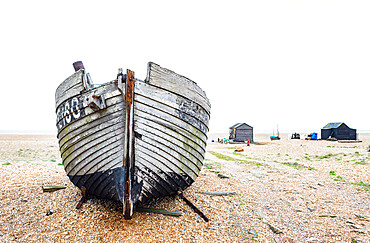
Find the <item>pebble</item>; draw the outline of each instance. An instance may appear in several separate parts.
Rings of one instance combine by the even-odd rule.
[[[248,233],[256,236],[258,235],[255,229],[249,229]]]

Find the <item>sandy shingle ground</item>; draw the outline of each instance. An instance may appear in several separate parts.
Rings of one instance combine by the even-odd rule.
[[[285,134],[280,141],[268,141],[268,135],[257,134],[254,139],[263,145],[242,146],[245,152],[235,153],[234,149],[240,145],[209,143],[207,150],[205,165],[198,179],[184,194],[209,217],[210,221],[206,223],[176,196],[160,199],[151,203],[150,207],[161,208],[184,213],[179,217],[142,213],[136,213],[131,221],[123,220],[121,206],[114,203],[96,199],[88,200],[79,211],[74,209],[80,198],[79,192],[69,181],[62,167],[55,136],[15,135],[0,135],[0,242],[196,242],[281,242],[285,238],[289,238],[296,242],[370,242],[370,154],[367,149],[370,144],[370,134],[360,134],[361,143],[345,144],[336,142],[318,141],[289,140]],[[51,193],[42,193],[41,185],[67,185],[67,189]],[[220,196],[208,196],[197,192],[236,192],[236,195]],[[222,136],[214,133],[210,139]],[[230,178],[220,178],[221,174]]]

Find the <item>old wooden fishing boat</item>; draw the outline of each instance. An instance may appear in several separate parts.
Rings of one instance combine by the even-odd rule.
[[[151,62],[148,66],[147,76],[145,80],[136,79],[133,72],[129,70],[125,73],[120,69],[116,79],[95,87],[92,83],[90,75],[85,71],[82,62],[75,62],[74,66],[76,72],[60,84],[56,91],[55,96],[59,145],[65,170],[70,179],[78,188],[86,190],[86,194],[119,201],[123,203],[124,216],[128,219],[132,217],[135,205],[157,197],[173,194],[190,186],[196,179],[202,167],[205,152],[210,112],[210,104],[205,93],[196,83],[185,77]]]

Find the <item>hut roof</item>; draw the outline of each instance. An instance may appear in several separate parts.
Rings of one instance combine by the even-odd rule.
[[[343,124],[343,122],[337,122],[333,123],[329,123],[322,128],[324,129],[330,129],[337,128]]]
[[[236,123],[236,124],[228,128],[231,129],[235,129],[242,125],[244,125],[244,124],[249,127],[251,128],[253,127],[245,123]]]

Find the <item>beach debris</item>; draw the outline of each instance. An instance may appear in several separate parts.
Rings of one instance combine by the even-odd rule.
[[[178,192],[179,197],[186,202],[186,204],[192,208],[205,222],[208,222],[209,221],[208,217],[203,214],[198,208],[183,195],[183,192]]]
[[[307,209],[311,212],[317,211],[316,210],[316,208],[307,207]]]
[[[222,179],[228,179],[231,177],[218,173],[217,176]]]
[[[236,152],[242,152],[245,150],[240,146],[236,147],[237,148],[233,151]]]
[[[335,218],[338,216],[336,215],[329,215],[323,214],[325,215],[318,215],[318,217],[326,217]]]
[[[212,196],[220,196],[230,195],[234,195],[238,194],[234,191],[229,191],[231,192],[198,192],[196,193]]]
[[[182,214],[181,212],[170,211],[165,209],[147,208],[139,207],[135,209],[137,210],[135,211],[140,212],[144,212],[151,213],[167,215],[172,216],[178,217],[183,215]]]
[[[280,234],[285,233],[283,231],[269,223],[270,222],[265,222],[269,227],[272,232],[276,234]]]
[[[82,187],[81,189],[81,193],[82,197],[76,207],[76,209],[80,209],[82,205],[86,200],[86,187]]]
[[[44,193],[47,192],[54,192],[62,189],[66,189],[66,186],[54,186],[48,185],[50,186],[42,186],[42,189]]]

